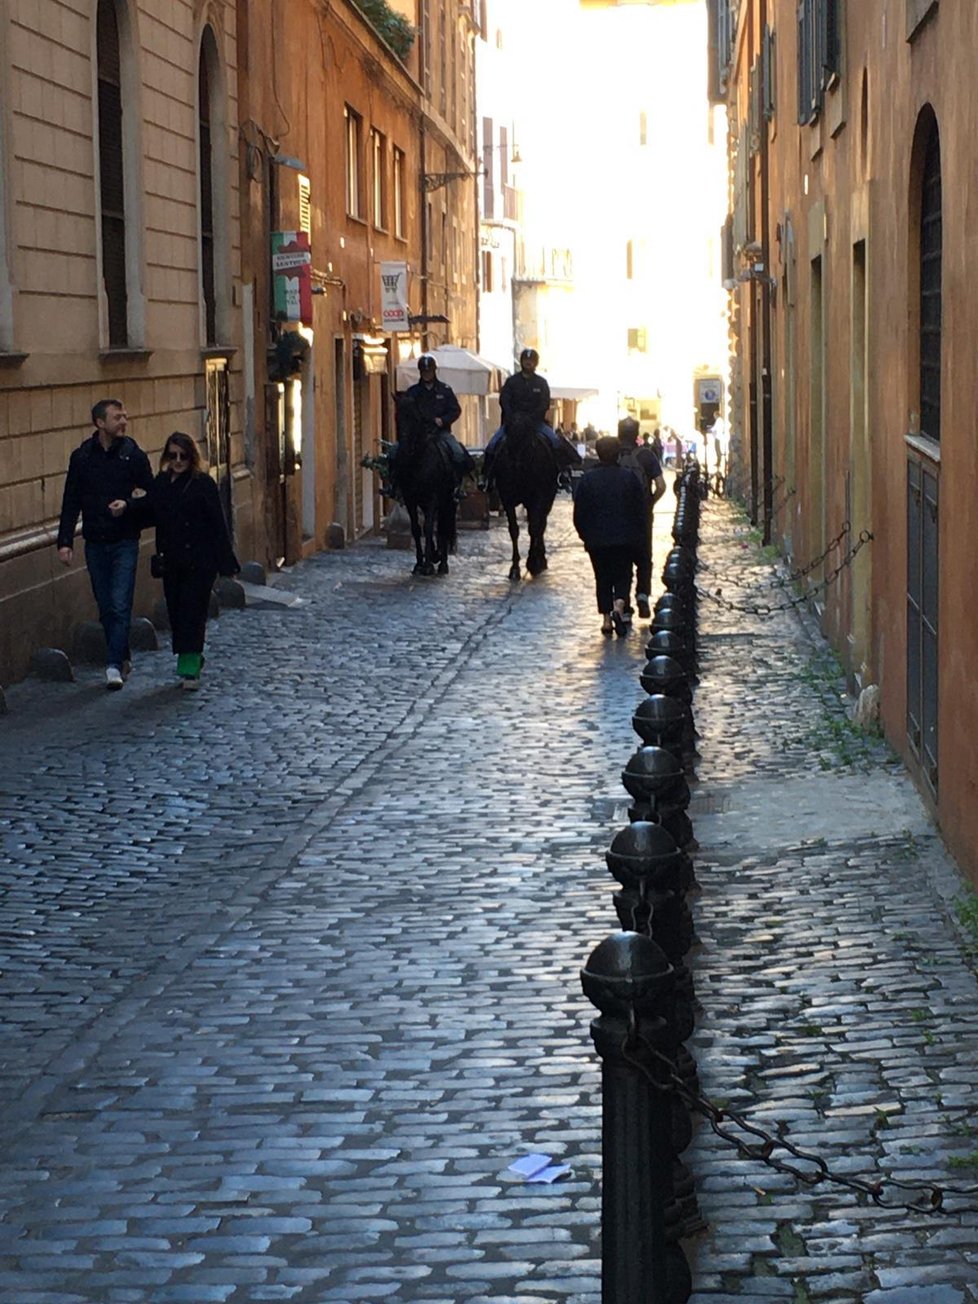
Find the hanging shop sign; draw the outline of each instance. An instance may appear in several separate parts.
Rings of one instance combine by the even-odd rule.
[[[300,322],[310,328],[313,324],[311,269],[311,255],[309,235],[302,231],[280,231],[271,233],[271,250],[274,312],[279,321]]]
[[[382,319],[383,329],[387,332],[403,332],[410,330],[408,298],[408,271],[406,262],[385,261],[380,263]]]

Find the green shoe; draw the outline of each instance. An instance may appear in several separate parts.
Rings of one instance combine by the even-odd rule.
[[[199,679],[201,669],[203,662],[202,654],[198,653],[178,653],[177,670],[178,676],[183,679]]]

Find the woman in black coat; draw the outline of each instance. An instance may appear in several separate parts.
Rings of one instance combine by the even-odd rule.
[[[618,465],[620,446],[616,438],[608,436],[597,439],[596,448],[599,465],[584,475],[577,488],[574,503],[574,525],[589,555],[594,572],[598,610],[602,616],[601,633],[609,637],[613,630],[619,635],[627,633],[630,621],[626,615],[631,587],[633,565],[641,555],[647,528],[647,499],[637,477],[628,469]]]
[[[161,470],[144,500],[114,503],[110,507],[136,512],[145,522],[156,524],[156,555],[153,573],[162,573],[164,593],[172,634],[172,648],[178,659],[177,670],[185,689],[195,690],[199,684],[210,595],[217,575],[232,576],[239,571],[215,481],[203,470],[197,443],[186,433],[175,432],[168,437],[161,459]]]

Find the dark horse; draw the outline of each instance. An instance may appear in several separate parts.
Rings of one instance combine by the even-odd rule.
[[[417,410],[412,398],[405,395],[398,400],[397,411],[398,449],[396,457],[397,476],[405,507],[408,513],[417,556],[414,573],[425,575],[445,575],[449,573],[448,554],[455,548],[457,503],[455,496],[455,482],[450,453],[440,438],[437,427],[425,422]],[[422,550],[419,512],[424,520],[424,546]]]
[[[548,565],[544,537],[548,518],[556,495],[559,469],[555,452],[538,431],[538,419],[518,412],[505,425],[505,437],[500,444],[493,463],[492,478],[506,515],[513,549],[509,579],[515,581],[520,580],[519,526],[516,514],[517,506],[524,505],[530,542],[526,563],[528,574],[535,576],[546,570]]]

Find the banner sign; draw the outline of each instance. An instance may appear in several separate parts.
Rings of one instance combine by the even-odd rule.
[[[383,330],[393,332],[401,332],[410,330],[408,298],[408,271],[406,262],[380,262],[382,319]]]
[[[274,293],[273,299],[276,318],[290,322],[298,322],[310,328],[313,324],[310,241],[307,232],[282,231],[271,233],[271,256]]]

